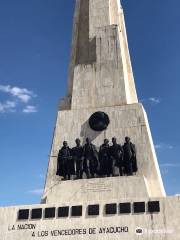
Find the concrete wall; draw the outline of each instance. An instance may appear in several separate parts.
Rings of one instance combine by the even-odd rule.
[[[23,206],[0,208],[0,240],[27,240],[34,239],[45,240],[60,239],[64,240],[69,239],[75,240],[80,239],[87,239],[120,240],[118,239],[127,240],[131,239],[136,240],[137,239],[150,240],[176,240],[180,239],[180,228],[179,224],[180,220],[180,198],[176,197],[170,197],[166,198],[157,199],[139,198],[138,200],[146,203],[150,200],[152,201],[156,200],[160,201],[160,212],[158,213],[151,214],[147,212],[137,214],[133,213],[127,214],[116,214],[107,216],[104,211],[105,204],[112,203],[111,200],[107,201],[81,202],[82,206],[83,206],[82,217],[77,217],[57,218],[57,216],[52,219],[29,220],[19,221],[17,219],[19,209],[29,209],[53,207],[57,208],[64,205],[60,204],[36,205]],[[99,216],[87,216],[87,205],[96,203],[100,205],[100,211]],[[143,233],[137,236],[136,229],[142,229]],[[124,199],[117,199],[114,203],[124,202]],[[71,235],[67,235],[71,233],[74,228],[77,234]],[[137,199],[127,199],[132,203],[137,200]],[[92,228],[94,228],[94,234],[89,233],[90,227],[92,232]],[[65,206],[73,206],[66,202]],[[110,228],[113,233],[107,233]],[[120,232],[115,232],[117,228]],[[77,205],[75,201],[73,205]],[[104,234],[103,228],[106,232]]]

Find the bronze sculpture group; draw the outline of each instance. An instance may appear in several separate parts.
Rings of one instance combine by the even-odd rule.
[[[86,138],[86,144],[82,147],[80,139],[75,139],[76,146],[71,149],[66,141],[63,142],[63,146],[59,151],[57,162],[57,171],[56,175],[63,177],[63,180],[70,180],[72,176],[76,175],[76,179],[83,179],[83,174],[84,172],[87,178],[118,176],[115,173],[115,167],[118,168],[118,175],[122,176],[125,175],[130,176],[137,172],[136,150],[135,145],[131,142],[129,137],[126,137],[124,145],[122,146],[118,144],[115,136],[112,140],[112,146],[109,145],[109,140],[105,139],[98,152],[96,146],[92,144],[89,138]]]

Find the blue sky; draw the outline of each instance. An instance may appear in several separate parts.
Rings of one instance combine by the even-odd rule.
[[[0,0],[0,137],[0,206],[39,203],[47,167],[53,130],[55,122],[59,99],[66,94],[67,71],[70,51],[72,24],[72,19],[74,8],[74,0]],[[179,158],[180,146],[180,136],[179,132],[180,114],[179,108],[180,98],[180,32],[179,28],[180,18],[180,0],[160,0],[156,1],[144,0],[123,0],[130,50],[137,90],[139,98],[143,103],[147,112],[151,128],[164,183],[168,195],[180,194],[180,162]]]

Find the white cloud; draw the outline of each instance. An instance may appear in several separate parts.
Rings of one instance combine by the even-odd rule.
[[[155,147],[157,149],[161,149],[161,145],[160,144],[156,144]]]
[[[39,195],[38,196],[43,194],[43,189],[36,189],[28,191],[28,193],[35,195]]]
[[[141,102],[150,102],[152,104],[157,104],[161,103],[161,99],[159,98],[154,97],[150,97],[146,99],[142,99]]]
[[[155,148],[158,149],[173,149],[174,147],[172,145],[164,143],[158,143],[160,144],[155,144]]]
[[[19,110],[24,112],[25,113],[36,113],[37,111],[37,110],[36,106],[30,105],[29,103],[32,99],[36,97],[36,96],[33,91],[31,91],[26,88],[21,88],[16,86],[6,85],[0,85],[0,93],[4,93],[9,97],[6,97],[5,98],[5,100],[0,102],[0,113],[13,112],[15,112]],[[4,97],[3,94],[1,98],[3,98]],[[23,107],[23,111],[22,109]]]
[[[21,102],[26,103],[28,103],[33,97],[37,97],[36,96],[33,92],[28,90],[29,89],[24,88],[20,88],[16,86],[13,87],[9,85],[0,85],[0,91],[6,93],[7,93],[14,97],[18,98]]]
[[[178,163],[162,163],[161,165],[160,163],[161,172],[164,176],[165,175],[169,173],[170,169],[175,168],[180,168],[180,164]]]
[[[36,113],[37,111],[37,110],[36,106],[27,105],[23,110],[24,113]]]
[[[174,195],[177,197],[180,197],[180,193],[178,193]]]
[[[160,98],[151,97],[147,99],[149,100],[149,101],[153,103],[158,104],[162,101],[161,100]]]
[[[4,102],[0,102],[0,113],[11,112],[15,112],[16,111],[15,106],[16,108],[17,103],[13,101],[6,101]]]
[[[162,167],[166,167],[169,168],[167,167],[171,168],[169,167],[174,168],[180,167],[180,163],[164,163],[159,165]]]

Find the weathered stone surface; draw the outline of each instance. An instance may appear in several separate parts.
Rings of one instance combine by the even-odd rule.
[[[50,161],[47,176],[45,191],[46,192],[60,181],[60,178],[56,176],[57,158],[58,150],[64,140],[68,141],[71,148],[75,145],[75,140],[78,136],[84,145],[86,137],[90,137],[95,145],[99,147],[103,142],[104,138],[110,139],[115,136],[118,142],[122,144],[124,141],[125,135],[131,137],[133,143],[135,143],[137,150],[137,155],[138,169],[137,176],[142,177],[144,186],[139,186],[140,189],[146,185],[148,196],[153,197],[160,197],[165,195],[161,177],[152,139],[146,115],[141,104],[134,104],[130,105],[119,106],[99,108],[64,111],[59,111],[53,141]],[[99,132],[93,131],[89,126],[88,120],[91,114],[100,110],[107,113],[110,119],[110,123],[106,131]],[[127,194],[128,190],[124,187],[124,194]],[[126,187],[131,189],[131,184]],[[133,195],[137,195],[135,191]]]
[[[77,0],[74,21],[71,62],[69,69],[68,97],[73,99],[69,106],[66,105],[66,109],[75,109],[93,107],[102,107],[127,104],[138,103],[129,53],[124,20],[123,11],[118,0],[105,0],[101,1],[97,0]]]
[[[59,203],[63,204],[68,202],[69,204],[80,203],[100,201],[115,201],[118,199],[123,199],[127,201],[132,198],[140,199],[141,198],[148,197],[147,189],[143,178],[138,176],[133,176],[129,177],[126,176],[122,177],[110,177],[105,179],[103,178],[87,179],[71,181],[58,181],[50,188],[45,191],[44,195],[44,199],[47,204],[52,203]],[[138,187],[141,186],[141,189]],[[66,189],[66,191],[63,190]]]
[[[0,208],[0,240],[18,240],[23,239],[27,240],[34,239],[44,240],[45,239],[49,240],[54,239],[71,239],[75,240],[80,239],[103,239],[107,240],[112,239],[120,239],[127,240],[131,239],[136,240],[136,239],[159,240],[178,240],[180,237],[180,228],[179,224],[180,218],[180,197],[169,197],[165,198],[143,198],[117,199],[112,202],[111,198],[107,201],[98,201],[74,202],[73,207],[82,203],[82,217],[71,217],[70,215],[66,218],[57,218],[57,208],[61,206],[72,206],[67,202],[57,204],[39,205],[21,206],[5,208]],[[131,212],[130,214],[122,214],[106,215],[105,212],[105,204],[110,203],[115,203],[117,204],[125,202],[130,202],[133,207],[133,202],[141,201],[147,203],[150,201],[156,201],[160,201],[160,212],[158,213],[151,214],[147,212],[147,206],[145,213],[140,213],[136,214]],[[17,218],[19,209],[30,209],[43,208],[43,210],[48,207],[56,207],[56,217],[51,219],[30,220],[18,221]],[[100,209],[98,216],[88,216],[87,211],[87,206],[94,204],[99,204]],[[142,235],[137,235],[136,229],[142,229],[143,231]],[[92,235],[92,227],[94,230]],[[91,235],[89,232],[91,228]]]

